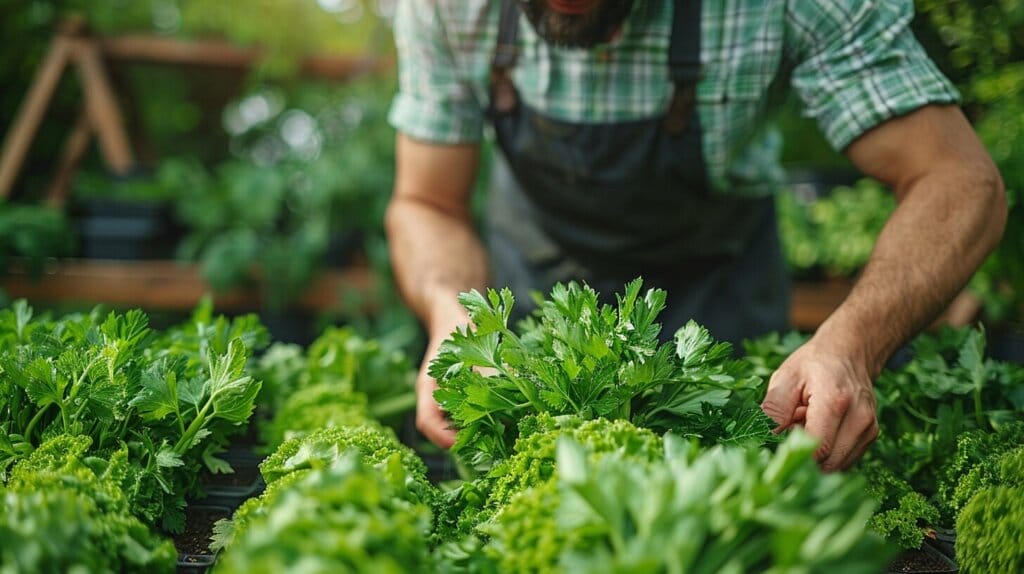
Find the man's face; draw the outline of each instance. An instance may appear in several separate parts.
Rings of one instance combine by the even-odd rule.
[[[634,0],[519,0],[524,13],[532,24],[537,32],[546,42],[558,46],[573,48],[589,48],[599,43],[609,41],[628,15]]]

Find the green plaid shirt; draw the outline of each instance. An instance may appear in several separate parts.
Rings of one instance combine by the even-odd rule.
[[[781,138],[763,122],[770,93],[787,82],[802,101],[805,114],[815,119],[832,146],[839,150],[879,123],[931,103],[957,103],[957,91],[928,58],[908,28],[913,15],[912,0],[711,0],[703,2],[701,59],[704,73],[697,90],[705,159],[712,187],[728,193],[761,194],[770,191],[781,176],[778,160]],[[417,139],[446,144],[478,142],[482,137],[488,100],[489,70],[497,36],[501,0],[399,0],[395,20],[395,34],[399,57],[400,87],[389,118],[398,131]],[[512,78],[526,105],[556,119],[584,123],[604,123],[653,117],[665,113],[672,93],[667,63],[673,5],[672,0],[637,0],[620,36],[614,42],[588,50],[553,48],[538,38],[526,18],[520,18],[519,57]]]

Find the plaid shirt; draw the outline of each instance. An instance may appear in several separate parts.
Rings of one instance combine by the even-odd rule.
[[[704,72],[696,93],[703,134],[703,148],[711,186],[722,192],[758,195],[769,192],[782,175],[777,161],[782,140],[763,122],[770,94],[787,81],[802,101],[805,114],[815,119],[833,147],[840,149],[877,124],[930,103],[957,103],[959,93],[931,62],[908,29],[913,13],[912,0],[712,0],[703,2],[701,58]],[[525,103],[535,110],[561,120],[583,123],[606,123],[663,115],[673,94],[667,63],[673,5],[672,0],[637,0],[617,40],[589,50],[553,48],[540,40],[525,17],[520,19],[519,58],[511,76]],[[487,105],[490,64],[496,43],[500,0],[399,0],[395,20],[395,34],[399,57],[400,88],[390,114],[391,123],[401,132],[416,139],[445,144],[478,142],[482,136]]]

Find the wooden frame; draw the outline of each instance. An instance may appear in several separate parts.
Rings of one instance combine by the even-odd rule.
[[[60,209],[68,198],[71,181],[93,138],[97,139],[103,160],[112,173],[124,175],[135,167],[135,159],[125,128],[125,123],[106,66],[108,62],[142,63],[209,68],[248,69],[259,63],[264,54],[259,47],[238,47],[221,40],[190,41],[143,35],[104,37],[91,35],[82,19],[71,19],[60,25],[47,53],[4,140],[0,156],[0,200],[9,197],[60,80],[70,67],[77,67],[83,94],[82,112],[68,133],[46,196],[47,204]],[[211,290],[202,279],[197,265],[173,261],[114,261],[68,260],[54,263],[41,277],[33,277],[17,267],[1,282],[8,295],[48,303],[95,302],[169,310],[189,310]],[[368,268],[358,266],[350,269],[326,271],[318,276],[295,304],[299,309],[322,310],[337,308],[345,293],[358,293],[373,306],[367,295],[373,292],[373,277]],[[302,75],[343,80],[392,68],[392,60],[378,57],[310,56],[298,64]],[[238,289],[213,296],[218,310],[241,311],[263,308],[264,302],[259,289]]]
[[[0,199],[9,197],[33,141],[59,83],[68,67],[78,67],[83,93],[83,119],[77,123],[66,140],[63,153],[48,192],[48,203],[59,207],[67,198],[67,188],[94,135],[98,139],[102,156],[110,172],[121,175],[129,173],[136,164],[125,129],[125,124],[106,67],[106,61],[150,63],[178,66],[248,69],[259,62],[264,53],[258,47],[242,48],[220,40],[187,41],[143,35],[129,35],[117,37],[99,37],[90,35],[82,19],[72,19],[61,25],[5,138],[0,156]],[[299,70],[304,75],[342,80],[387,69],[394,64],[390,59],[374,57],[309,56],[300,63]]]
[[[172,261],[113,261],[72,259],[56,263],[46,270],[41,277],[33,277],[23,268],[16,267],[3,281],[3,288],[11,298],[27,298],[34,302],[57,303],[103,303],[119,306],[182,311],[194,308],[204,295],[212,294],[217,311],[233,312],[257,310],[264,307],[259,289],[236,289],[222,293],[213,293],[201,276],[198,264]],[[346,293],[358,293],[362,301],[374,292],[375,283],[373,274],[367,267],[359,266],[341,270],[328,270],[318,275],[303,295],[295,301],[295,308],[313,311],[337,309]]]

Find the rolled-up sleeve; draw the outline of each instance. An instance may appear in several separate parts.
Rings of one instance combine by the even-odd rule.
[[[460,73],[460,69],[445,36],[444,22],[439,13],[437,0],[400,0],[397,5],[394,23],[394,32],[399,61],[399,91],[395,97],[389,115],[389,121],[399,132],[416,139],[437,143],[452,144],[478,142],[482,136],[483,117],[482,108],[466,79]]]
[[[838,150],[842,150],[860,135],[888,119],[909,113],[927,104],[959,102],[959,93],[927,56],[909,28],[913,15],[912,0],[790,0],[787,8],[786,53],[794,66],[791,81],[794,89],[804,104],[805,115],[815,118],[830,143]]]

